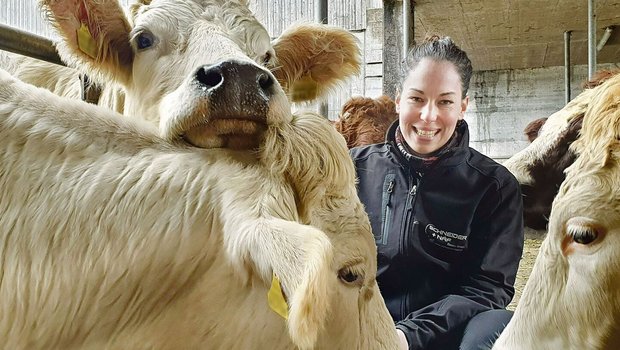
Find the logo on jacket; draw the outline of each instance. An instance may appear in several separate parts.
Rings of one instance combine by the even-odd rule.
[[[425,232],[429,240],[439,246],[450,249],[460,251],[464,250],[467,246],[467,236],[439,229],[434,224],[427,224],[425,230]]]

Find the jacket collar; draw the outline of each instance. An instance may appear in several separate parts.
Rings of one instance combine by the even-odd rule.
[[[457,165],[465,161],[469,153],[469,134],[468,125],[465,120],[460,120],[457,124],[456,129],[460,138],[457,144],[450,149],[440,155],[438,160],[430,167],[432,168],[439,166],[452,166]],[[399,163],[406,167],[412,167],[416,168],[420,167],[420,163],[415,161],[408,161],[401,153],[396,145],[395,134],[399,124],[399,120],[395,120],[391,125],[386,132],[386,144],[391,148],[391,154],[395,155]]]

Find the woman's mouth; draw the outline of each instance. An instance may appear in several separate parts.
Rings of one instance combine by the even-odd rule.
[[[440,130],[421,130],[423,129],[414,128],[415,131],[418,136],[422,138],[432,139],[439,131]]]

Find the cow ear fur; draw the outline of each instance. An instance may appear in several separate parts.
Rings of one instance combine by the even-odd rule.
[[[47,18],[63,39],[55,45],[64,62],[69,66],[76,67],[84,63],[88,68],[88,74],[97,80],[104,81],[116,80],[123,85],[130,79],[133,59],[133,51],[128,40],[131,27],[123,11],[116,0],[39,0],[39,5],[45,13]]]
[[[239,224],[239,214],[235,209],[240,207],[231,207],[230,211],[225,214],[230,217],[224,222],[231,222],[231,231],[224,234],[226,248],[231,261],[239,276],[244,276],[248,266],[269,286],[272,282],[272,276],[276,276],[286,297],[288,306],[288,317],[287,322],[290,338],[299,349],[314,349],[320,331],[324,328],[330,307],[331,293],[338,282],[335,272],[331,271],[333,260],[333,250],[330,240],[322,231],[310,226],[274,217],[249,220]],[[272,211],[282,205],[279,201],[263,207],[272,215]],[[268,203],[276,199],[268,196],[265,199]],[[289,208],[281,208],[286,212]],[[251,202],[256,203],[256,197]]]
[[[320,24],[303,22],[292,26],[273,42],[277,60],[276,67],[272,71],[274,75],[290,98],[294,102],[310,101],[325,98],[327,94],[345,79],[360,73],[361,57],[357,39],[349,32],[341,28]]]

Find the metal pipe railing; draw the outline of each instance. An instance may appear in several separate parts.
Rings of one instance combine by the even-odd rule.
[[[570,51],[571,31],[564,31],[564,69],[565,91],[565,104],[569,103],[571,99],[571,74],[570,55]]]
[[[405,0],[403,3],[402,13],[403,31],[403,53],[402,51],[403,58],[406,58],[409,51],[414,44],[414,15],[415,5],[414,1]]]
[[[596,4],[595,0],[589,0],[588,3],[588,79],[592,79],[596,71],[597,60],[596,41],[596,13],[595,8]]]
[[[22,55],[31,57],[59,65],[64,65],[57,52],[51,40],[47,38],[25,31],[0,23],[0,49]]]

